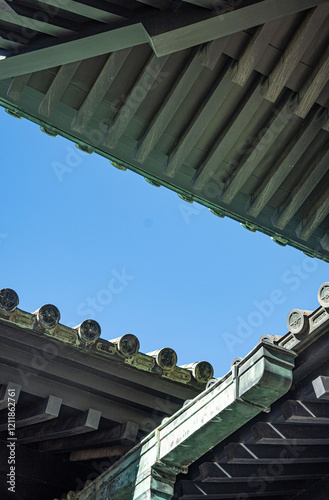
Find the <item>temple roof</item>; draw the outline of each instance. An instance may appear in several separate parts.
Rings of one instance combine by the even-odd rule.
[[[3,1],[0,8],[1,49],[0,72],[0,104],[13,116],[27,118],[39,124],[42,130],[52,136],[61,135],[71,140],[87,153],[95,152],[110,160],[113,165],[123,170],[128,168],[142,175],[154,186],[164,186],[175,191],[187,202],[198,202],[208,207],[219,217],[228,216],[240,222],[247,230],[264,232],[280,245],[291,245],[312,256],[329,261],[327,184],[328,176],[328,25],[329,1],[295,0],[194,1],[73,1],[44,0],[36,4],[28,0]],[[65,162],[53,164],[54,173],[61,179],[70,168],[70,157]]]
[[[326,500],[328,491],[329,436],[328,432],[329,414],[328,410],[329,402],[329,282],[321,284],[318,291],[319,307],[313,311],[291,310],[287,318],[288,333],[282,336],[263,336],[255,347],[246,357],[233,360],[230,372],[220,379],[210,381],[205,391],[169,418],[165,419],[160,426],[99,477],[86,485],[82,491],[68,494],[67,499],[88,500],[99,498],[108,493],[113,500],[121,498],[122,490],[126,491],[125,499],[141,499],[151,487],[156,499],[157,492],[163,492],[163,498],[178,500],[261,499],[308,500],[313,499]],[[145,478],[149,475],[151,486],[144,486]],[[152,446],[156,448],[157,453],[152,455]]]
[[[107,467],[131,448],[166,418],[181,408],[186,400],[192,399],[202,391],[213,374],[212,366],[206,360],[183,367],[177,366],[177,355],[173,349],[165,347],[148,354],[140,352],[138,338],[132,334],[125,334],[109,342],[101,338],[101,326],[94,320],[85,320],[74,329],[60,323],[60,313],[55,305],[45,304],[32,314],[18,308],[18,297],[13,289],[1,289],[0,294],[0,444],[2,456],[6,456],[6,442],[8,435],[8,413],[10,397],[15,400],[15,436],[17,440],[17,498],[34,499],[52,498],[68,489],[75,489],[82,486],[89,474],[99,471],[98,465],[106,461]],[[4,474],[8,467],[7,460],[0,468],[0,497],[5,499],[8,492]]]

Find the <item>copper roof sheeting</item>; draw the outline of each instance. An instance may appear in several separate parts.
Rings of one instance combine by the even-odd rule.
[[[174,190],[187,201],[205,204],[217,215],[233,217],[251,231],[259,230],[271,236],[280,245],[290,244],[310,255],[329,261],[328,230],[329,212],[327,187],[328,175],[328,27],[329,1],[290,1],[195,2],[170,1],[80,2],[45,0],[36,5],[28,0],[2,1],[0,8],[0,27],[3,58],[0,62],[0,104],[15,116],[24,116],[40,124],[45,132],[51,135],[61,134],[78,144],[81,150],[100,153],[122,169],[129,168],[139,173],[156,186],[162,185]],[[55,176],[62,179],[68,166],[56,163],[53,167]]]
[[[256,347],[245,358],[233,360],[231,372],[211,383],[204,392],[191,401],[170,418],[164,420],[158,428],[91,484],[87,483],[81,492],[69,492],[67,500],[100,498],[109,491],[112,499],[120,498],[121,490],[126,485],[126,499],[139,498],[144,478],[150,463],[145,457],[151,446],[152,437],[158,436],[158,460],[154,462],[152,490],[154,496],[159,491],[164,499],[183,500],[255,499],[265,498],[291,500],[326,500],[328,491],[329,438],[328,430],[329,418],[328,407],[329,403],[329,281],[319,287],[318,296],[320,306],[312,312],[294,309],[288,314],[287,323],[290,331],[282,336],[263,335]],[[290,382],[280,396],[276,396],[270,408],[262,403],[262,398],[277,390],[287,375],[286,370],[290,371]],[[268,350],[265,364],[269,371],[264,380],[258,377],[258,359],[256,353]],[[207,426],[207,414],[202,410],[216,400],[218,412],[209,416],[212,433]],[[135,480],[129,491],[127,470],[135,462]],[[248,398],[242,392],[260,380],[264,381]],[[167,432],[175,456],[170,455],[168,445],[165,441],[167,424],[172,427]],[[184,422],[196,427],[194,438],[183,427]],[[202,456],[199,451],[212,437],[214,445],[205,446],[208,452]],[[232,384],[236,395],[232,400],[225,392]],[[269,380],[275,372],[278,376],[275,386]],[[174,448],[180,446],[180,438],[184,447],[183,453]],[[191,415],[187,414],[194,404],[197,408]],[[252,367],[246,382],[241,381]],[[196,421],[200,421],[200,427],[195,426]],[[173,485],[177,474],[174,494]],[[140,469],[144,472],[138,477]]]
[[[30,314],[18,308],[19,297],[14,290],[3,288],[0,292],[0,452],[0,495],[2,499],[11,498],[6,485],[7,462],[8,410],[14,399],[16,450],[16,499],[48,499],[71,489],[81,488],[87,478],[94,477],[124,454],[167,417],[182,407],[186,400],[193,398],[203,390],[213,371],[211,364],[204,361],[185,367],[177,366],[177,355],[172,348],[164,348],[149,354],[139,352],[139,339],[134,334],[126,334],[110,341],[102,339],[100,325],[94,320],[85,320],[75,328],[70,328],[60,323],[60,312],[56,306],[46,304]]]
[[[293,350],[297,355],[293,372],[293,383],[289,392],[273,404],[269,413],[262,413],[225,439],[191,466],[187,475],[178,475],[174,500],[246,499],[255,500],[261,498],[292,500],[324,500],[328,497],[329,427],[329,365],[328,361],[329,343],[329,311],[328,307],[329,283],[325,282],[320,287],[318,293],[320,307],[313,311],[302,311],[294,308],[288,315],[287,322],[290,332],[280,338],[268,337],[267,341]]]

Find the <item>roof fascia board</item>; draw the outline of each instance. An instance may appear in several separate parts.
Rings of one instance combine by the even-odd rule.
[[[199,9],[189,11],[184,9],[178,10],[175,14],[169,13],[142,21],[148,35],[150,44],[158,57],[172,53],[244,30],[287,16],[303,11],[327,2],[327,0],[265,0],[256,2],[252,0],[238,2],[238,7],[225,12],[222,8],[211,10],[202,16]]]
[[[6,57],[0,60],[0,80],[63,65],[116,51],[130,47],[136,46],[147,42],[147,35],[141,23],[136,23],[123,26],[87,36],[83,35],[77,39],[61,42],[47,47],[35,48],[31,47],[29,51]]]
[[[252,224],[255,229],[269,236],[275,241],[283,237],[281,234],[248,218],[214,202],[212,202],[193,192],[191,198],[191,190],[188,190],[151,173],[146,169],[124,160],[120,159],[106,151],[100,146],[93,144],[90,139],[81,140],[68,131],[55,127],[39,117],[34,113],[27,112],[8,100],[0,97],[0,105],[18,118],[23,117],[39,125],[40,127],[49,128],[54,132],[85,148],[90,148],[96,153],[108,159],[112,163],[133,171],[148,179],[153,181],[181,195],[191,199],[191,200],[208,208],[220,217],[227,216],[234,220],[243,224]],[[308,256],[312,258],[317,258],[329,263],[329,258],[324,250],[318,244],[315,249],[294,239],[284,236],[287,244],[303,252]],[[0,80],[0,91],[2,82]],[[6,86],[5,81],[2,85]]]
[[[327,0],[265,0],[256,2],[252,0],[245,0],[243,4],[232,10],[226,12],[221,9],[204,13],[203,9],[191,7],[180,9],[174,14],[165,12],[146,16],[136,23],[110,29],[94,34],[84,34],[77,39],[60,42],[50,46],[42,47],[31,44],[29,50],[15,55],[1,56],[0,65],[0,80],[67,64],[92,57],[109,53],[148,42],[157,56],[160,57],[244,30],[286,16],[308,9],[327,2]]]
[[[266,409],[288,391],[291,385],[295,353],[266,343],[261,343],[254,348],[238,367],[234,367],[230,376],[226,376],[197,397],[171,417],[167,419],[138,445],[77,495],[78,500],[87,500],[94,494],[114,500],[136,500],[156,498],[170,499],[173,494],[174,476],[180,472],[186,472],[188,466],[209,450],[262,411]],[[157,497],[157,492],[162,493]]]

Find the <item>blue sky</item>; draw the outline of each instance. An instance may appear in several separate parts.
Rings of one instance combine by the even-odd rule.
[[[31,313],[46,303],[53,303],[60,309],[62,324],[74,326],[89,318],[95,318],[101,325],[103,338],[110,340],[127,333],[134,333],[140,340],[142,352],[149,352],[162,347],[173,347],[178,355],[178,365],[206,359],[212,363],[218,378],[226,373],[235,357],[244,356],[255,346],[260,336],[265,334],[282,335],[287,332],[286,319],[288,312],[295,307],[312,311],[317,305],[317,288],[328,279],[327,263],[313,259],[290,247],[280,247],[267,236],[247,231],[238,223],[227,218],[220,219],[198,204],[189,205],[166,188],[152,186],[136,173],[118,171],[104,158],[79,152],[72,143],[60,137],[52,138],[42,133],[36,124],[11,117],[1,108],[2,157],[1,162],[1,220],[0,224],[1,288],[14,288],[20,297],[20,308]]]

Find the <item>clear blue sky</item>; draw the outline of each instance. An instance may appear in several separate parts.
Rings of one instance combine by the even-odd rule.
[[[46,303],[53,303],[60,309],[62,323],[73,327],[91,316],[101,324],[103,338],[110,340],[126,333],[134,333],[140,340],[142,353],[168,346],[174,348],[178,355],[178,365],[205,359],[212,363],[218,378],[226,373],[235,357],[244,356],[252,349],[262,334],[284,335],[287,331],[286,320],[288,312],[295,307],[312,310],[318,306],[317,293],[319,285],[328,280],[328,264],[308,257],[291,247],[282,248],[262,233],[250,233],[233,220],[217,218],[207,209],[197,204],[189,205],[168,189],[153,187],[136,173],[118,171],[104,158],[79,152],[72,143],[60,137],[51,138],[42,133],[36,124],[9,117],[1,107],[1,220],[0,224],[1,286],[15,289],[20,297],[20,308],[31,313]]]

